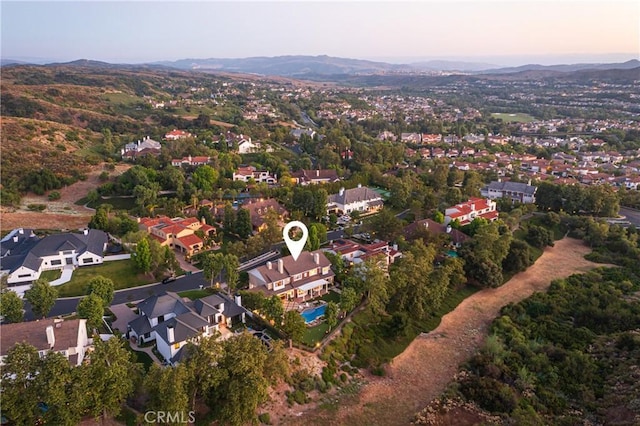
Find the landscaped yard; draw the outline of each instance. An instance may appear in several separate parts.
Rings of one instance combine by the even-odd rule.
[[[45,280],[49,282],[59,279],[61,276],[61,270],[49,270],[47,271],[43,271],[40,276],[40,278]]]
[[[340,302],[340,294],[334,291],[330,291],[326,294],[320,297],[320,299],[327,302],[333,302],[337,304]]]
[[[57,287],[59,293],[59,297],[65,297],[82,296],[86,294],[88,282],[97,275],[101,275],[112,280],[115,290],[135,287],[155,282],[157,281],[152,277],[139,274],[134,265],[132,259],[119,261],[107,262],[100,265],[83,267],[79,267],[74,271],[70,282],[64,284]]]
[[[310,347],[313,347],[319,342],[323,339],[329,327],[325,321],[317,326],[308,328],[307,329],[303,338],[302,341],[304,344]]]

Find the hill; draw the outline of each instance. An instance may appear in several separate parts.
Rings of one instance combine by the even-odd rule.
[[[586,70],[604,70],[631,69],[640,67],[640,60],[634,59],[621,63],[597,64],[593,63],[579,64],[566,64],[545,66],[536,64],[529,64],[516,67],[512,67],[480,70],[482,74],[499,74],[516,73],[526,71],[553,71],[569,73],[572,72]]]

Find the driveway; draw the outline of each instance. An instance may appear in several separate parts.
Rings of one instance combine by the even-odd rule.
[[[116,317],[116,320],[112,324],[112,328],[117,329],[124,334],[127,330],[127,324],[131,321],[137,317],[133,310],[125,304],[119,304],[115,305],[111,305],[109,309],[111,310]]]
[[[61,277],[55,280],[50,282],[51,287],[52,286],[57,286],[68,282],[71,280],[74,269],[73,265],[65,265],[61,273]]]

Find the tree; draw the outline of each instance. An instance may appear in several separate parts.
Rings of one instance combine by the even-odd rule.
[[[15,424],[22,425],[35,425],[41,413],[37,406],[40,399],[35,386],[33,378],[37,373],[40,362],[38,351],[32,346],[26,343],[19,343],[8,350],[0,382],[0,400],[3,414]]]
[[[215,185],[218,179],[218,172],[212,167],[208,165],[201,165],[196,169],[192,175],[192,181],[196,188],[197,188],[204,192],[209,192],[213,191]]]
[[[235,222],[236,216],[231,203],[227,202],[225,205],[223,222],[224,232],[227,234],[231,234],[235,232]]]
[[[186,354],[184,363],[190,376],[186,392],[189,396],[192,410],[195,410],[196,400],[200,397],[204,397],[208,396],[212,389],[219,385],[227,376],[226,371],[219,368],[212,368],[212,366],[218,366],[222,356],[222,347],[220,343],[217,339],[217,335],[200,338],[198,346],[190,342],[184,349]]]
[[[146,274],[150,273],[152,266],[152,259],[149,242],[148,238],[143,238],[136,246],[133,259],[137,269]]]
[[[282,302],[278,296],[274,295],[270,298],[264,300],[263,309],[266,318],[272,320],[275,325],[279,327],[282,323],[284,312],[284,308]]]
[[[204,258],[202,262],[203,266],[203,272],[204,278],[210,281],[210,287],[213,288],[214,286],[214,280],[218,278],[224,267],[224,255],[221,253],[207,253]]]
[[[337,304],[333,302],[328,302],[324,316],[325,316],[325,320],[330,330],[337,325],[338,321],[338,316],[339,310]]]
[[[534,247],[541,249],[543,249],[548,246],[553,246],[554,244],[553,236],[552,232],[545,228],[541,226],[533,225],[529,225],[527,232],[525,236],[525,240]]]
[[[357,293],[353,288],[349,287],[345,287],[342,291],[340,297],[340,308],[345,314],[351,312],[357,305],[360,299]]]
[[[309,228],[309,232],[307,240],[305,246],[305,250],[310,251],[314,251],[320,249],[320,239],[317,227],[313,223]]]
[[[15,291],[6,291],[1,293],[0,294],[0,315],[4,317],[4,322],[15,323],[22,322],[24,317],[24,311],[23,302]]]
[[[108,226],[109,218],[106,209],[99,207],[91,218],[88,225],[89,228],[94,229],[106,230]]]
[[[248,210],[243,208],[239,208],[237,212],[236,218],[235,229],[236,234],[241,238],[245,238],[249,237],[252,233],[252,227],[250,214]]]
[[[102,323],[102,318],[104,311],[103,300],[96,294],[90,294],[79,301],[77,308],[78,316],[81,318],[87,319],[87,325],[91,330],[98,329]]]
[[[165,368],[154,363],[147,373],[144,379],[144,387],[149,397],[146,410],[186,413],[190,410],[188,388],[190,376],[187,365],[181,364],[172,368]],[[169,421],[164,424],[176,425],[180,424],[181,418],[175,423]]]
[[[99,275],[91,279],[88,284],[88,294],[95,294],[102,300],[102,304],[105,308],[111,305],[114,295],[114,284],[112,280]]]
[[[503,270],[509,272],[516,273],[524,270],[533,263],[532,256],[528,244],[518,239],[512,239],[507,257],[503,261]]]
[[[134,391],[136,382],[140,376],[140,365],[134,363],[134,355],[125,348],[125,340],[117,338],[112,338],[104,342],[99,338],[94,340],[94,351],[89,354],[90,362],[86,367],[88,382],[91,384],[86,392],[89,402],[88,406],[91,414],[96,417],[117,416],[120,412],[122,404]]]
[[[357,274],[361,276],[363,280],[365,288],[365,294],[369,302],[369,305],[374,313],[379,314],[385,313],[387,304],[389,300],[389,276],[382,268],[379,262],[380,260],[378,256],[369,258],[358,266]]]
[[[225,373],[225,377],[218,386],[212,387],[207,403],[210,408],[215,411],[221,424],[226,424],[234,426],[240,426],[255,421],[256,411],[259,405],[267,399],[268,382],[264,374],[266,362],[268,358],[266,350],[260,341],[246,332],[222,342],[222,355],[216,367],[220,369]]]
[[[176,271],[179,269],[180,265],[175,255],[174,251],[167,246],[164,247],[164,252],[163,257],[164,255],[163,263],[164,269],[170,271],[172,276],[175,275]]]
[[[224,256],[223,261],[225,271],[227,287],[227,292],[229,296],[234,292],[237,287],[239,280],[239,262],[238,257],[232,254],[228,254]]]
[[[376,235],[380,239],[388,241],[393,240],[402,232],[402,221],[394,215],[392,211],[384,208],[379,214],[372,218],[371,222],[369,223],[369,227]]]
[[[290,310],[285,313],[284,318],[282,329],[286,335],[290,338],[295,342],[300,343],[306,331],[306,324],[304,319],[299,312],[294,310]]]
[[[25,298],[31,305],[34,315],[38,318],[44,318],[48,314],[55,303],[58,293],[57,289],[53,287],[44,279],[39,279],[34,281],[30,289],[25,292]]]

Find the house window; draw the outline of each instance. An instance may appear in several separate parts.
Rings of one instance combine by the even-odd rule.
[[[144,334],[143,337],[146,339],[150,337],[150,332],[148,332]]]
[[[63,264],[62,263],[62,261],[58,259],[55,259],[51,261],[51,265],[54,266]]]
[[[17,276],[19,277],[17,278],[22,278],[31,277],[31,274],[22,274]]]
[[[63,251],[63,255],[72,255],[73,253],[73,251]]]
[[[93,258],[85,258],[84,260],[83,258],[83,263],[93,263]]]
[[[174,349],[179,349],[180,347],[180,343],[175,343],[173,346]]]

